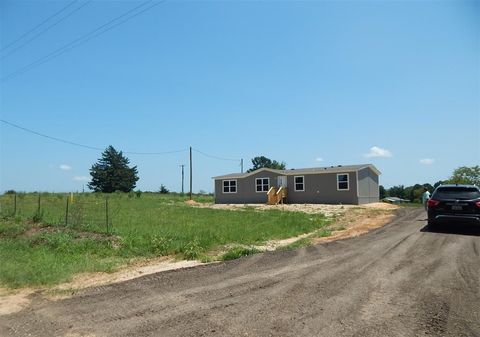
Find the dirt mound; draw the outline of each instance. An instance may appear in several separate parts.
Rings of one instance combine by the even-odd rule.
[[[185,201],[185,204],[192,206],[201,206],[202,204],[196,201],[192,200],[189,200]]]

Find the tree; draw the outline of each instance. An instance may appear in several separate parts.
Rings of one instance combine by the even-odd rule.
[[[445,183],[444,181],[440,180],[441,181],[437,181],[434,185],[433,184],[432,191],[434,190],[439,186]]]
[[[386,196],[386,190],[384,186],[383,185],[379,185],[379,196],[380,200],[384,199]]]
[[[448,182],[454,184],[471,184],[475,185],[480,186],[480,166],[479,165],[471,167],[465,167],[465,166],[455,169],[451,177]]]
[[[270,168],[274,169],[285,170],[286,168],[286,163],[284,162],[279,162],[275,160],[272,160],[264,156],[259,156],[255,157],[251,160],[252,162],[253,167],[246,172],[251,172],[261,168]]]
[[[396,197],[404,199],[406,197],[405,194],[405,189],[404,185],[397,185],[399,186],[394,186],[389,189],[388,191],[388,195],[391,197]]]
[[[122,151],[118,151],[111,145],[102,153],[102,157],[90,168],[90,174],[92,177],[92,181],[88,183],[88,187],[92,190],[96,192],[111,193],[116,191],[129,192],[134,189],[139,178],[137,174],[138,172],[136,166],[130,168],[128,165],[129,163],[129,159],[123,156]]]
[[[160,194],[167,194],[171,192],[166,188],[166,186],[162,184],[161,184],[159,191]]]

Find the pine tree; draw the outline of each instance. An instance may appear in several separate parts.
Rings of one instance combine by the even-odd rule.
[[[122,155],[122,151],[118,151],[111,145],[102,153],[102,157],[90,168],[90,174],[92,177],[92,181],[88,183],[88,187],[92,190],[96,192],[110,193],[116,191],[129,192],[134,189],[139,178],[137,174],[138,172],[136,166],[129,168],[129,159]]]

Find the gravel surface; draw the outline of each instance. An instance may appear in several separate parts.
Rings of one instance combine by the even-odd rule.
[[[342,336],[480,336],[480,229],[465,228],[432,233],[425,229],[425,212],[416,208],[398,210],[396,219],[389,224],[359,237],[317,245],[293,251],[264,253],[233,261],[159,273],[116,284],[86,289],[70,298],[56,301],[47,300],[40,294],[31,295],[29,306],[18,313],[0,316],[0,336],[87,336],[91,337],[106,336]]]

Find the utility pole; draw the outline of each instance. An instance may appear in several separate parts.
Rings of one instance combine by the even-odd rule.
[[[181,170],[182,181],[181,186],[181,192],[183,196],[184,193],[184,166],[185,166],[183,163],[181,166],[180,164]]]
[[[192,199],[192,147],[190,146],[190,176],[190,188],[189,197],[191,201]]]
[[[243,173],[243,157],[241,160],[241,173]]]

